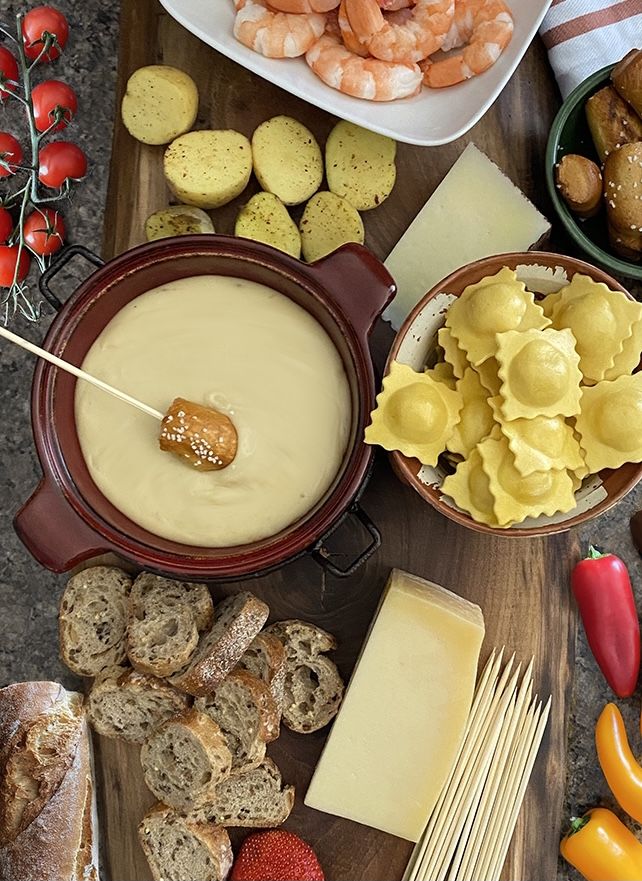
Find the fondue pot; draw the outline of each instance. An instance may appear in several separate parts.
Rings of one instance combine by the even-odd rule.
[[[271,247],[245,239],[214,235],[193,235],[150,242],[105,263],[79,245],[67,248],[41,278],[43,296],[59,311],[45,339],[45,349],[79,366],[94,341],[113,317],[130,301],[152,288],[185,277],[216,274],[252,280],[275,289],[306,309],[326,330],[342,358],[351,393],[352,417],[350,436],[342,465],[329,491],[306,516],[274,536],[242,546],[210,548],[188,546],[155,536],[126,517],[103,496],[89,475],[79,444],[74,417],[75,378],[41,360],[36,367],[32,390],[32,426],[44,478],[14,519],[16,531],[35,559],[54,572],[64,572],[91,558],[110,551],[142,568],[186,580],[235,580],[264,574],[307,552],[336,577],[351,574],[380,544],[380,533],[357,503],[369,473],[374,451],[361,441],[375,399],[375,380],[367,339],[376,320],[395,293],[394,282],[380,262],[363,246],[347,245],[313,265],[307,265]],[[347,516],[357,516],[370,535],[369,545],[357,558],[341,569],[331,560],[324,541]],[[63,305],[50,288],[51,279],[70,258],[80,254],[99,266]]]

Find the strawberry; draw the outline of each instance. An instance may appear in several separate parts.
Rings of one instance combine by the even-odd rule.
[[[233,866],[229,881],[324,881],[325,876],[313,850],[309,845],[297,836],[285,830],[274,830],[251,834],[243,843]]]

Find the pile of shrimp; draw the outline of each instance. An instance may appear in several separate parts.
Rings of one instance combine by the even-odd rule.
[[[416,95],[424,84],[430,88],[441,88],[456,84],[482,73],[492,66],[511,40],[514,19],[504,0],[268,0],[234,0],[236,11],[234,35],[243,45],[269,58],[289,58],[303,56],[311,70],[329,86],[353,97],[376,101],[389,101]]]

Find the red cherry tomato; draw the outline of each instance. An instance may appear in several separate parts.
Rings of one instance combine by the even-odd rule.
[[[9,211],[5,207],[0,207],[0,243],[3,244],[7,242],[13,230],[13,219]]]
[[[39,56],[47,40],[50,47],[40,58],[41,63],[51,61],[59,57],[67,42],[69,34],[69,27],[66,17],[58,10],[50,6],[41,6],[28,11],[23,20],[22,31],[25,53],[28,59],[33,61]]]
[[[0,46],[0,84],[3,84],[0,88],[0,102],[6,100],[15,89],[15,85],[6,84],[7,79],[16,84],[19,80],[18,64],[15,57],[6,47]]]
[[[0,178],[8,176],[15,173],[23,158],[23,152],[20,144],[14,136],[6,132],[0,132]],[[3,161],[6,165],[1,164]]]
[[[30,265],[30,258],[27,251],[24,247],[20,253],[20,259],[18,263],[19,245],[2,245],[0,248],[0,287],[8,288],[14,283],[14,275],[17,282],[23,281],[28,273]],[[18,265],[18,270],[16,275],[16,265]]]
[[[76,92],[67,84],[58,80],[47,80],[35,86],[32,92],[32,98],[35,124],[38,131],[42,132],[48,129],[58,119],[58,123],[51,131],[58,131],[64,129],[75,115],[78,107]]]
[[[62,216],[55,209],[44,207],[46,208],[38,208],[29,214],[24,223],[23,229],[24,239],[29,248],[35,253],[42,256],[48,256],[57,252],[63,245],[65,233],[65,225]]]
[[[45,186],[56,189],[60,188],[67,179],[79,180],[83,178],[87,171],[87,159],[83,151],[74,143],[63,141],[56,141],[45,146],[39,153],[39,179]]]

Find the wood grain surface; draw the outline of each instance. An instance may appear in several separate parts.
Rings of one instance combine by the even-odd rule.
[[[250,583],[249,587],[269,603],[273,619],[295,616],[311,620],[336,634],[341,645],[335,657],[345,678],[349,676],[390,568],[396,566],[438,582],[481,605],[486,622],[485,656],[493,645],[505,645],[526,662],[534,654],[536,686],[542,696],[553,695],[553,716],[534,772],[504,872],[505,879],[524,881],[555,878],[565,772],[565,750],[575,648],[575,618],[569,602],[568,574],[578,550],[573,534],[537,540],[486,537],[466,530],[441,517],[394,477],[384,456],[380,455],[362,504],[383,532],[383,547],[349,580],[329,579],[309,558],[299,561],[270,576]],[[496,104],[466,137],[445,147],[423,149],[399,144],[397,186],[384,206],[364,215],[368,246],[383,259],[470,139],[476,142],[550,216],[544,197],[543,166],[545,139],[559,99],[542,46],[536,41]],[[201,99],[197,128],[235,128],[250,136],[256,125],[273,114],[288,113],[310,126],[322,144],[335,119],[244,70],[188,34],[166,14],[155,0],[123,0],[118,103],[130,72],[145,64],[167,63],[188,71],[198,83]],[[286,780],[297,784],[297,805],[286,826],[313,843],[329,881],[389,881],[401,877],[412,846],[398,839],[303,807],[303,797],[327,732],[303,737],[286,731],[270,749]],[[112,881],[144,881],[151,877],[134,832],[144,811],[154,801],[143,785],[136,749],[98,737],[97,755],[106,865]],[[145,216],[169,203],[162,173],[162,149],[135,142],[116,119],[103,255],[109,257],[143,241]],[[389,327],[381,323],[373,335],[373,351],[380,370],[393,337]],[[231,233],[236,212],[243,198],[212,214],[217,231]],[[359,526],[345,525],[340,546],[357,549],[364,539]],[[239,586],[213,587],[215,600]]]

